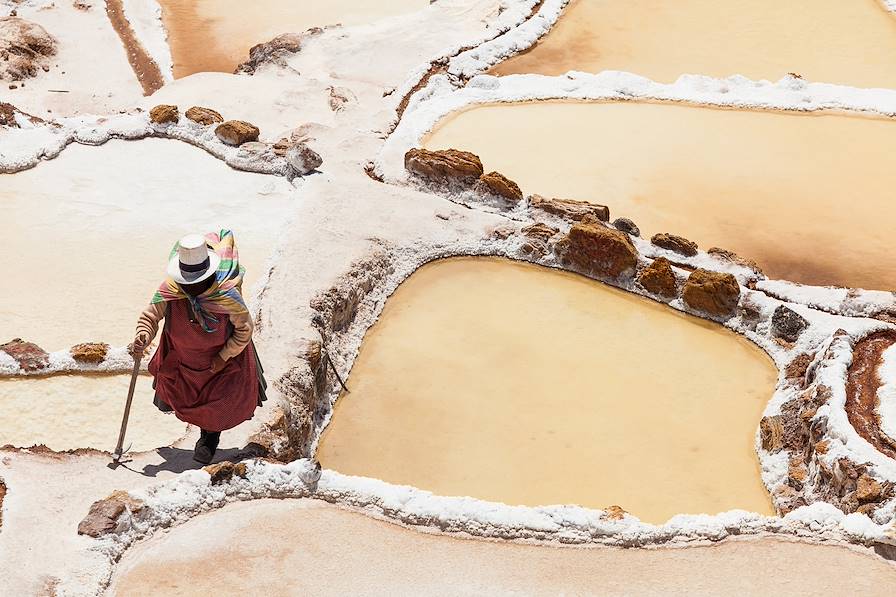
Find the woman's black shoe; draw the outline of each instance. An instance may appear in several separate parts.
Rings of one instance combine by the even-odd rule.
[[[219,443],[220,437],[220,432],[209,432],[201,429],[200,437],[195,446],[194,450],[193,459],[198,462],[205,465],[209,464],[212,460]]]

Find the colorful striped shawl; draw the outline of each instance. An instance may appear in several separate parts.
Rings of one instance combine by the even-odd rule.
[[[224,229],[217,233],[206,233],[206,241],[221,259],[215,275],[215,280],[210,288],[197,297],[192,297],[185,293],[175,281],[169,277],[163,282],[151,300],[152,304],[183,299],[189,300],[194,312],[200,317],[203,328],[207,333],[215,331],[214,325],[219,321],[213,313],[238,314],[247,313],[248,309],[241,295],[241,287],[246,268],[239,265],[238,253],[232,231]],[[176,256],[179,244],[175,243],[169,256],[169,261]]]

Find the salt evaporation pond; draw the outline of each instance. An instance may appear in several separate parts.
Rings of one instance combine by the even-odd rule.
[[[740,596],[833,595],[887,596],[896,579],[896,568],[882,558],[843,546],[810,544],[771,538],[735,540],[684,549],[555,548],[504,541],[472,540],[406,528],[320,501],[268,499],[234,503],[194,518],[128,549],[115,571],[108,594],[126,597],[155,597],[159,595],[216,595],[226,586],[226,594],[267,595],[515,595],[538,596],[577,595],[736,595]],[[228,562],[212,567],[208,562]]]
[[[598,72],[604,70],[630,71],[661,82],[672,82],[684,73],[723,77],[739,74],[755,80],[776,80],[793,71],[810,80],[864,87],[896,87],[896,17],[887,11],[880,0],[754,0],[750,2],[723,0],[573,0],[550,33],[529,51],[496,66],[491,73],[500,75],[534,73],[558,76],[571,70]]]
[[[168,41],[172,54],[175,78],[181,78],[197,72],[233,72],[237,65],[248,59],[250,47],[288,32],[302,32],[311,27],[340,24],[355,25],[424,8],[430,3],[425,0],[381,0],[377,2],[360,2],[356,0],[307,0],[300,2],[285,0],[257,0],[249,4],[236,0],[160,0],[163,22],[168,32]]]
[[[436,262],[418,269],[389,299],[379,320],[367,334],[348,381],[351,393],[341,396],[317,450],[321,465],[348,474],[369,476],[446,495],[470,496],[513,504],[539,505],[569,503],[598,507],[617,504],[645,520],[662,523],[675,513],[715,513],[736,508],[772,514],[771,502],[761,481],[754,445],[755,432],[764,407],[774,391],[776,371],[768,357],[751,343],[718,325],[677,312],[665,306],[570,273],[496,259],[459,258]]]
[[[516,180],[526,193],[591,201],[610,206],[611,216],[633,218],[646,238],[659,231],[680,234],[698,242],[704,250],[716,245],[757,261],[769,276],[810,284],[896,290],[896,268],[892,267],[893,227],[896,216],[891,190],[896,187],[896,172],[891,163],[896,151],[896,120],[831,113],[804,114],[769,111],[726,110],[684,105],[631,102],[545,102],[477,106],[445,118],[424,142],[429,149],[456,147],[478,153],[488,170],[497,170]]]
[[[4,278],[16,283],[0,284],[0,343],[17,336],[36,343],[49,351],[64,349],[80,342],[103,341],[119,347],[132,340],[137,318],[164,277],[168,254],[174,242],[186,233],[233,228],[242,263],[248,268],[243,290],[248,297],[254,282],[265,276],[264,267],[288,210],[290,185],[282,178],[236,171],[201,150],[180,142],[156,139],[138,141],[112,141],[100,147],[72,145],[54,159],[17,174],[0,176],[0,203],[3,207],[0,229],[9,258],[4,262]]]
[[[130,380],[130,375],[60,375],[44,378],[0,379],[0,445],[26,447],[42,444],[57,451],[81,448],[90,448],[111,451],[115,448]],[[172,414],[162,414],[153,404],[152,377],[141,374],[138,379],[128,425],[127,444],[132,444],[132,451],[144,451],[170,445],[185,435],[187,426]]]

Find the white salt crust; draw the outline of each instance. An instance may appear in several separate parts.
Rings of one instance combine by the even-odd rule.
[[[207,126],[196,123],[182,116],[178,122],[161,125],[152,123],[147,112],[135,111],[130,113],[104,117],[89,115],[70,117],[42,124],[33,124],[25,118],[17,118],[21,128],[4,129],[0,151],[0,174],[18,172],[35,166],[42,160],[55,158],[69,143],[80,143],[86,145],[100,145],[113,138],[133,140],[153,136],[159,136],[186,142],[201,148],[236,169],[265,174],[285,175],[287,171],[287,161],[269,151],[257,154],[221,142],[214,133],[214,126]]]

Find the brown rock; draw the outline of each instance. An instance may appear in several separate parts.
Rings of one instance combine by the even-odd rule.
[[[877,504],[873,503],[867,503],[859,506],[855,511],[856,512],[867,516],[872,517],[877,508]]]
[[[881,484],[865,472],[857,479],[856,491],[855,496],[858,501],[864,503],[875,501],[881,497]]]
[[[498,172],[494,171],[480,176],[476,185],[476,190],[482,194],[499,196],[513,203],[517,203],[523,199],[523,194],[519,186],[513,181]]]
[[[78,524],[78,534],[94,537],[99,537],[113,531],[117,528],[118,519],[125,510],[125,505],[119,501],[99,500],[92,505],[87,516]]]
[[[0,126],[5,126],[11,128],[20,128],[19,122],[16,118],[16,114],[33,124],[43,124],[45,120],[22,111],[13,105],[5,102],[0,102]]]
[[[609,228],[593,217],[587,217],[581,222],[574,224],[567,235],[558,243],[561,259],[574,265],[586,272],[609,278],[617,278],[623,275],[633,273],[637,265],[638,254],[628,236],[623,232]]]
[[[73,346],[70,350],[71,355],[76,362],[83,363],[89,363],[96,364],[102,362],[105,358],[110,346],[105,343],[83,343]]]
[[[505,223],[494,226],[491,230],[491,237],[497,239],[501,240],[505,240],[511,237],[516,233],[516,229],[513,225]]]
[[[215,129],[216,136],[223,142],[229,145],[236,146],[252,141],[257,141],[260,133],[259,129],[255,126],[247,122],[238,120],[229,120],[218,125]]]
[[[769,452],[778,452],[784,447],[784,427],[781,415],[763,417],[760,422],[760,433],[761,445],[763,449]]]
[[[680,254],[686,256],[693,256],[697,254],[699,245],[683,237],[667,233],[657,233],[651,239],[651,243],[657,246]]]
[[[247,473],[247,467],[245,463],[234,463],[226,461],[204,467],[204,470],[210,474],[211,478],[211,484],[215,485],[229,481],[235,476],[241,478],[245,478]]]
[[[788,483],[794,488],[799,490],[808,477],[808,469],[802,456],[792,456],[789,463],[788,472]]]
[[[789,362],[785,370],[785,377],[788,379],[793,379],[800,380],[804,379],[809,366],[813,359],[813,355],[810,353],[801,353]]]
[[[627,513],[624,509],[617,505],[611,505],[603,509],[605,518],[612,520],[622,520]]]
[[[19,81],[33,77],[49,69],[51,56],[55,55],[57,51],[57,40],[39,24],[16,17],[0,17],[0,80],[13,81]]]
[[[546,243],[552,237],[560,231],[558,229],[540,222],[522,228],[521,233],[525,236]]]
[[[671,298],[677,296],[677,281],[669,260],[663,257],[658,257],[647,267],[642,270],[638,278],[639,283],[649,292],[655,295]]]
[[[127,510],[133,513],[141,511],[144,506],[142,502],[130,496],[126,491],[116,491],[106,498],[95,502],[91,506],[87,516],[78,524],[78,534],[98,537],[114,531],[117,527],[119,518]]]
[[[295,173],[300,176],[304,176],[312,172],[322,165],[323,161],[320,155],[308,146],[306,143],[300,142],[289,148],[285,156],[287,161]]]
[[[773,313],[771,329],[772,335],[775,337],[791,343],[797,341],[802,332],[809,326],[809,322],[797,313],[784,305],[779,305]]]
[[[640,237],[640,231],[638,227],[631,219],[622,217],[624,218],[618,218],[613,221],[613,226],[631,236]]]
[[[586,216],[590,215],[601,221],[605,222],[609,221],[609,207],[584,201],[568,199],[559,199],[555,198],[549,199],[543,197],[539,195],[532,195],[529,199],[529,206],[534,209],[537,209],[562,218],[573,221],[582,221]]]
[[[300,51],[303,35],[298,33],[284,33],[267,42],[253,46],[249,49],[249,59],[238,65],[235,72],[254,73],[258,67],[267,62],[281,62],[290,55]]]
[[[735,253],[718,247],[712,247],[706,252],[709,254],[721,260],[733,263],[752,270],[762,275],[763,272],[760,266],[753,260],[742,257]]]
[[[822,440],[817,442],[814,446],[814,451],[818,453],[823,455],[827,453],[829,449],[829,442],[826,440]]]
[[[17,361],[22,369],[29,372],[44,369],[49,365],[49,357],[48,353],[34,343],[26,342],[19,338],[16,338],[9,342],[0,346],[0,351],[6,352],[10,356]]]
[[[697,269],[689,275],[682,294],[685,302],[690,308],[717,317],[727,317],[733,315],[736,309],[740,295],[740,287],[735,277],[727,273],[722,273],[701,269]]]
[[[282,138],[272,145],[272,150],[275,155],[282,157],[284,157],[292,145],[293,143],[290,139]]]
[[[203,125],[210,125],[224,121],[223,116],[218,112],[212,109],[203,107],[193,106],[187,110],[185,114],[186,118]]]
[[[179,112],[177,106],[173,105],[163,105],[165,104],[153,107],[150,112],[150,121],[157,124],[176,123],[179,118]]]
[[[453,149],[431,151],[419,148],[413,148],[405,154],[404,163],[407,170],[416,175],[434,182],[458,182],[468,185],[474,184],[484,172],[479,157],[472,153]]]
[[[318,370],[323,363],[322,356],[322,343],[318,340],[303,340],[300,351],[308,362],[311,370],[315,372]]]
[[[332,111],[337,112],[342,111],[349,104],[356,102],[357,98],[351,90],[345,87],[330,86],[326,89],[329,91],[329,106]]]
[[[21,113],[16,107],[11,104],[3,102],[0,102],[0,126],[5,126],[11,128],[20,128],[15,116],[17,113]]]

